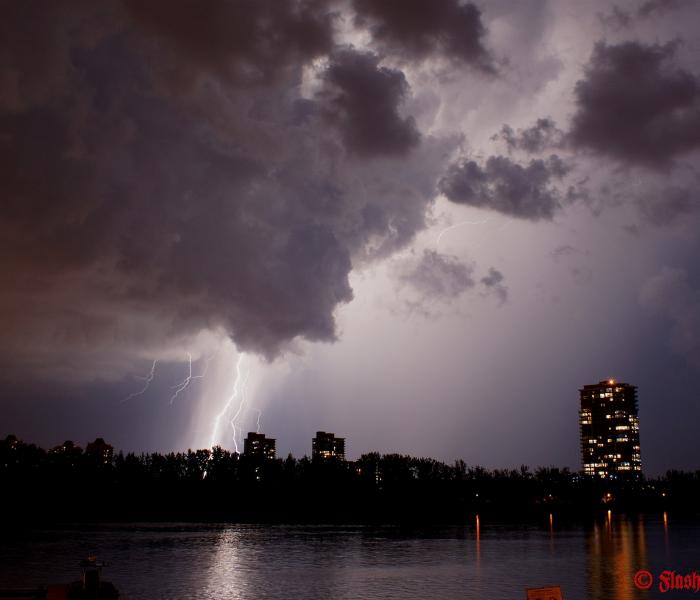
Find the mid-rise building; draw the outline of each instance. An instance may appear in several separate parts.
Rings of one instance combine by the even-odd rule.
[[[276,455],[276,439],[268,438],[263,433],[249,432],[246,439],[244,441],[244,455],[268,459],[275,459]]]
[[[637,393],[636,386],[609,379],[592,385],[585,385],[580,390],[580,405],[579,418],[583,471],[585,475],[608,479],[635,478],[641,476],[641,463]]]
[[[13,434],[6,435],[5,441],[0,441],[0,447],[5,448],[9,450],[16,450],[22,442]]]
[[[345,439],[337,437],[333,433],[329,433],[322,431],[318,431],[312,441],[312,460],[322,460],[335,459],[345,461]]]
[[[54,447],[49,450],[49,454],[68,455],[78,455],[82,454],[82,449],[74,444],[74,442],[70,440],[67,440],[62,444]]]
[[[109,444],[107,444],[103,438],[96,438],[94,442],[89,442],[86,447],[85,451],[85,455],[94,458],[98,463],[107,464],[111,463],[113,455],[113,447]]]

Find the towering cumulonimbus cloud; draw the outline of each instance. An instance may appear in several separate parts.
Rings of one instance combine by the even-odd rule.
[[[459,140],[421,135],[413,118],[401,110],[412,90],[400,69],[383,65],[379,54],[335,42],[336,7],[320,1],[127,2],[50,4],[3,2],[0,113],[0,174],[3,184],[0,254],[5,289],[0,296],[2,359],[17,368],[53,377],[84,370],[86,377],[114,377],[123,367],[116,356],[145,355],[205,329],[229,334],[240,348],[274,358],[292,339],[335,340],[334,309],[353,298],[348,278],[353,266],[385,256],[408,244],[423,227],[444,162]],[[473,60],[482,55],[479,14],[471,9],[467,25],[477,37]]]
[[[89,355],[92,376],[111,376],[125,369],[116,356],[153,356],[207,329],[231,336],[240,348],[274,358],[294,339],[335,340],[334,309],[352,299],[351,270],[406,248],[423,228],[438,191],[452,202],[534,222],[549,221],[584,192],[572,186],[574,166],[584,165],[589,152],[660,173],[700,147],[699,80],[690,67],[677,64],[678,47],[633,41],[597,44],[571,93],[573,119],[564,125],[560,112],[521,128],[501,130],[508,156],[469,147],[469,127],[481,107],[460,104],[473,78],[494,94],[509,85],[507,64],[495,59],[482,8],[460,0],[353,1],[349,2],[245,0],[215,2],[108,0],[99,4],[80,0],[70,3],[0,2],[0,178],[3,190],[0,223],[0,266],[4,275],[0,306],[1,359],[34,372],[59,373],[82,370]],[[659,189],[675,190],[664,204],[638,199],[646,220],[669,221],[696,208],[690,178],[659,183]],[[424,263],[457,274],[458,290],[474,287],[454,264],[424,256]],[[412,87],[434,85],[446,87],[417,98]],[[497,9],[490,17],[504,36],[503,10]],[[480,284],[496,290],[503,282],[490,274]]]

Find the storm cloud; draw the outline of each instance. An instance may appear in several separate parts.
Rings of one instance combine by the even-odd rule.
[[[576,84],[575,91],[577,110],[573,118],[569,139],[575,147],[610,156],[626,163],[658,169],[667,168],[674,158],[700,147],[700,83],[696,75],[674,64],[677,45],[670,42],[663,45],[629,41],[618,44],[597,43],[585,71],[585,76]]]
[[[233,337],[239,348],[274,357],[293,339],[336,340],[334,309],[354,297],[348,279],[353,266],[401,249],[423,228],[444,156],[455,141],[421,137],[411,117],[398,110],[411,91],[401,70],[380,65],[377,55],[334,45],[333,14],[326,4],[310,1],[285,4],[246,1],[215,3],[105,3],[101,6],[6,4],[2,54],[4,91],[0,101],[0,174],[3,184],[0,254],[6,288],[0,300],[4,361],[49,376],[85,367],[84,357],[101,364],[85,376],[103,376],[119,355],[148,356],[208,329]],[[355,160],[372,157],[372,165]]]
[[[483,166],[472,160],[466,161],[452,165],[439,183],[439,189],[447,198],[453,202],[491,210],[518,218],[530,220],[550,220],[562,206],[562,194],[555,184],[569,172],[569,167],[555,154],[546,160],[536,159],[523,166],[504,156],[493,156],[488,158]]]
[[[345,147],[353,154],[368,157],[383,155],[404,155],[419,143],[420,137],[412,117],[403,117],[398,113],[398,109],[408,90],[408,85],[404,76],[400,71],[379,66],[379,58],[374,55],[345,50],[334,56],[324,76],[327,85],[324,91],[326,114],[328,121],[337,127],[341,134]]]
[[[484,44],[486,30],[483,24],[479,8],[470,2],[464,3],[457,0],[387,0],[380,2],[369,0],[353,0],[353,6],[356,12],[356,25],[369,28],[375,46],[380,50],[410,59],[421,59],[438,56],[473,66],[484,71],[493,72],[493,61]]]
[[[125,0],[124,4],[130,19],[136,27],[162,40],[175,51],[178,61],[157,66],[173,70],[189,67],[206,71],[241,84],[261,84],[273,78],[286,68],[330,52],[333,46],[332,22],[334,15],[326,3],[315,0],[279,3],[272,0],[245,0],[217,2],[198,2],[194,0],[180,0],[173,2],[162,0],[143,2],[136,0]]]

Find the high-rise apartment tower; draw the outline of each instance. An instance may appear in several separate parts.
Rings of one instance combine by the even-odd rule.
[[[641,474],[641,464],[637,394],[636,386],[609,379],[592,385],[585,385],[580,390],[580,405],[579,418],[583,471],[585,475],[608,479],[638,478]]]

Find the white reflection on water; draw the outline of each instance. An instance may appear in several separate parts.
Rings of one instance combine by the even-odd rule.
[[[248,570],[245,564],[241,559],[241,552],[246,550],[242,548],[244,532],[239,529],[228,528],[222,532],[215,546],[215,550],[207,568],[207,576],[203,591],[204,597],[209,598],[223,597],[221,592],[228,591],[230,597],[253,597],[250,587]]]

